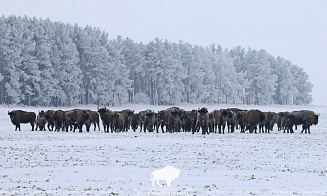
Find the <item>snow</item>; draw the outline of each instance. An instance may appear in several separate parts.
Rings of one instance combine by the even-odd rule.
[[[235,134],[212,134],[203,136],[199,133],[145,133],[130,131],[126,133],[104,133],[103,130],[79,133],[67,132],[31,132],[30,124],[21,124],[22,132],[14,131],[15,127],[11,123],[7,114],[8,110],[19,109],[36,112],[42,109],[46,110],[51,108],[21,107],[13,107],[1,106],[0,111],[0,154],[1,158],[0,171],[0,195],[149,195],[327,195],[327,153],[325,142],[327,138],[327,111],[325,106],[249,106],[207,105],[209,111],[222,108],[233,107],[259,109],[263,111],[290,111],[302,109],[310,109],[320,114],[319,124],[311,128],[311,134],[301,134],[299,130],[295,130],[295,134],[290,134],[278,132],[276,126],[271,134],[241,134],[238,129]],[[181,170],[180,177],[172,181],[171,186],[153,187],[150,180],[152,171],[171,165]],[[116,110],[131,108],[136,112],[147,109],[159,110],[167,108],[167,106],[127,105],[109,109]],[[197,109],[201,105],[180,105],[184,109]],[[96,110],[96,106],[80,106],[74,108],[87,108]],[[72,108],[53,108],[67,110]]]

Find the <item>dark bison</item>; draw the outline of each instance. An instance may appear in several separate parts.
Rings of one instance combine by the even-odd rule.
[[[124,131],[124,119],[122,113],[121,113],[117,111],[116,111],[112,113],[112,119],[113,117],[112,126],[112,130],[110,131],[119,132]]]
[[[277,112],[276,114],[275,112],[274,119],[274,123],[276,123],[278,130],[279,131],[284,130],[282,129],[286,130],[287,114],[288,116],[289,112]]]
[[[208,125],[209,131],[210,133],[214,133],[215,125],[214,112],[210,112],[208,118]]]
[[[260,124],[259,130],[265,133],[270,133],[270,131],[273,131],[273,127],[275,123],[274,116],[275,118],[275,113],[273,112],[264,112],[265,118],[264,122]]]
[[[122,114],[122,118],[124,118],[123,125],[123,131],[126,131],[126,133],[129,129],[131,125],[132,117],[133,113],[134,115],[134,110],[126,109],[119,112]]]
[[[75,110],[65,111],[65,124],[66,132],[68,132],[68,127],[70,126],[74,126],[74,130],[75,132],[75,127],[79,128],[79,132],[81,133],[82,132],[82,128],[85,123],[86,122],[90,120],[90,115],[86,110],[80,109],[73,109]]]
[[[173,132],[180,132],[181,129],[183,125],[182,118],[182,116],[185,111],[186,110],[181,109],[177,107],[170,107],[172,108],[168,108],[167,111],[170,112],[173,117],[173,120],[171,125],[173,129]]]
[[[110,110],[105,107],[101,108],[98,107],[98,112],[102,121],[104,130],[104,132],[109,133],[109,127],[111,130],[112,133],[113,131],[112,127],[113,119],[113,111]]]
[[[147,109],[147,110],[139,112],[140,126],[142,132],[142,127],[144,132],[148,131],[149,132],[153,132],[155,128],[156,121],[157,121],[155,112],[152,110]]]
[[[86,121],[85,124],[87,132],[91,131],[90,130],[91,123],[92,124],[94,125],[94,131],[96,131],[96,127],[98,127],[99,132],[100,131],[99,120],[99,114],[95,111],[90,110],[86,110],[84,111],[88,112],[90,117],[89,120]]]
[[[162,133],[164,133],[164,131],[163,127],[165,127],[167,131],[172,133],[173,131],[173,116],[170,112],[170,111],[166,109],[167,110],[162,110],[158,111],[157,118],[157,127],[156,129],[158,134],[159,128],[160,126],[161,128]]]
[[[53,115],[53,119],[55,127],[56,132],[57,131],[61,131],[60,130],[64,131],[65,121],[66,121],[65,118],[65,112],[62,110],[57,110],[55,111],[54,111]]]
[[[299,112],[302,112],[305,117],[305,119],[301,133],[303,133],[304,130],[306,134],[307,132],[307,130],[309,134],[310,132],[310,126],[315,125],[319,124],[318,123],[319,118],[320,114],[317,114],[312,111],[308,110],[303,110]]]
[[[264,122],[265,118],[265,114],[262,111],[255,109],[251,110],[246,111],[243,117],[243,122],[250,133],[254,133],[253,132],[257,133],[257,128],[259,124]]]
[[[241,132],[240,130],[241,133],[245,133],[245,129],[246,125],[245,127],[244,117],[247,111],[245,110],[243,111],[238,111],[236,115],[238,124],[240,128]]]
[[[15,130],[16,132],[18,128],[19,131],[21,131],[20,124],[23,123],[30,123],[32,127],[32,131],[34,131],[34,127],[36,118],[36,114],[34,112],[30,112],[19,110],[14,110],[10,112],[8,110],[8,116],[9,114],[12,123],[16,126]]]
[[[227,122],[228,132],[230,132],[232,133],[236,130],[234,129],[238,129],[239,122],[238,121],[237,114],[238,112],[247,111],[242,109],[236,108],[227,108],[226,110],[227,114],[227,117],[226,124]]]
[[[179,113],[180,109],[177,107],[170,107],[172,108],[167,108],[169,109],[159,111],[157,115],[157,133],[160,125],[162,132],[164,132],[163,128],[165,125],[166,131],[172,133],[179,130],[180,130],[181,124],[181,114]]]
[[[302,110],[300,111],[296,111],[290,112],[285,115],[284,119],[286,119],[285,127],[284,131],[285,133],[285,129],[289,132],[294,133],[293,128],[293,126],[302,125],[302,129],[301,133],[305,132],[303,131],[310,133],[310,126],[319,124],[318,123],[318,120],[319,114],[315,114],[313,111],[307,110]]]
[[[55,111],[53,110],[47,110],[44,114],[44,116],[47,122],[47,126],[49,131],[53,131],[53,129],[55,125],[54,118],[53,118]]]
[[[187,132],[191,132],[191,131],[195,130],[196,123],[197,117],[197,112],[198,114],[197,110],[193,110],[189,111],[184,111],[182,114],[181,119],[183,131]]]
[[[208,127],[209,129],[209,116],[207,108],[203,107],[204,108],[198,109],[198,110],[196,126],[196,129],[201,128],[202,132],[202,134],[207,134],[205,133],[209,134]],[[192,132],[193,134],[195,133],[193,132]]]
[[[39,129],[41,131],[45,131],[45,126],[47,122],[47,120],[45,118],[45,113],[42,109],[38,114],[36,120],[36,126],[35,130],[37,131]]]
[[[140,123],[140,121],[139,114],[137,113],[133,113],[132,115],[131,124],[131,128],[133,129],[134,133],[138,127]]]
[[[215,110],[213,111],[214,115],[215,123],[215,133],[217,133],[217,127],[218,129],[219,134],[223,133],[224,135],[224,131],[226,126],[228,114],[228,111],[225,109],[221,109],[219,110]],[[221,131],[222,129],[222,133]]]

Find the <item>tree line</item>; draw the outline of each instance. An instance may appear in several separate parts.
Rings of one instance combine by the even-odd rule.
[[[147,44],[134,42],[131,38],[118,37],[110,40],[107,32],[90,26],[83,27],[59,22],[53,22],[48,19],[42,19],[14,16],[0,17],[0,104],[21,104],[31,106],[69,106],[78,104],[117,105],[128,103],[140,103],[158,105],[171,105],[185,103],[223,104],[308,104],[312,102],[311,90],[313,86],[309,80],[308,74],[300,67],[281,57],[274,57],[264,50],[245,49],[240,46],[230,49],[223,49],[220,45],[200,46],[182,42],[174,43],[157,37]]]

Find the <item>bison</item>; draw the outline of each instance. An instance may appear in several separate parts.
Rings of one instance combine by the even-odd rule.
[[[155,128],[156,120],[157,122],[156,113],[152,110],[148,110],[150,109],[143,111],[139,112],[139,116],[141,124],[140,125],[141,130],[142,132],[142,127],[144,132],[148,131],[149,132],[153,132],[153,131]]]
[[[254,133],[253,132],[257,133],[257,127],[259,124],[264,122],[265,118],[265,114],[261,111],[256,109],[253,109],[246,112],[245,113],[243,117],[243,121],[247,129],[248,129],[250,133]]]
[[[90,115],[86,110],[80,109],[73,109],[75,110],[66,111],[65,114],[65,122],[66,132],[68,132],[68,127],[70,126],[74,126],[74,133],[75,131],[75,127],[78,127],[80,133],[82,132],[82,128],[85,123],[86,122],[90,120]]]
[[[38,114],[36,120],[36,126],[35,130],[37,131],[38,127],[40,131],[45,131],[45,126],[47,122],[47,120],[45,118],[45,113],[42,109]]]
[[[60,131],[61,128],[62,132],[64,130],[65,122],[66,118],[65,120],[65,112],[62,110],[58,110],[54,111],[53,115],[53,119],[55,127],[56,132],[57,131]]]
[[[315,114],[313,111],[307,110],[303,110],[299,111],[295,111],[287,113],[284,118],[286,119],[286,124],[285,128],[287,131],[288,132],[294,133],[293,128],[293,126],[302,125],[302,129],[301,133],[305,132],[303,131],[310,133],[310,126],[319,124],[318,123],[318,120],[319,114]]]
[[[214,115],[215,125],[215,133],[217,133],[217,127],[218,129],[219,134],[223,133],[224,134],[225,127],[227,122],[228,111],[225,109],[221,109],[219,110],[215,110],[213,111]],[[222,129],[222,133],[221,131]]]
[[[87,132],[89,132],[91,124],[95,125],[94,126],[94,131],[96,131],[96,127],[98,127],[99,132],[100,131],[99,120],[99,114],[95,111],[90,110],[86,110],[84,111],[88,112],[90,117],[85,123],[86,128]]]
[[[197,110],[192,110],[190,111],[184,111],[182,114],[181,119],[183,131],[188,132],[190,132],[194,130],[196,125],[197,115]]]
[[[112,113],[112,117],[113,119],[112,124],[112,128],[111,132],[112,132],[115,131],[113,132],[123,131],[124,127],[124,120],[123,115],[119,112],[116,111]]]
[[[30,124],[32,127],[32,131],[34,131],[34,127],[36,118],[36,114],[33,112],[29,112],[21,110],[15,110],[8,112],[8,116],[9,114],[12,123],[16,126],[15,130],[16,132],[18,128],[19,131],[21,131],[20,124],[23,123],[30,123]]]
[[[47,110],[44,114],[44,116],[47,122],[47,126],[49,131],[53,131],[53,129],[55,125],[54,119],[53,116],[55,112],[54,110]]]
[[[113,112],[105,107],[101,108],[98,107],[98,111],[97,111],[99,114],[103,124],[104,132],[109,133],[109,126],[111,130],[112,133],[113,129],[112,131],[113,115],[112,117]]]
[[[205,133],[209,134],[208,127],[209,129],[209,116],[207,108],[203,107],[204,108],[198,109],[198,110],[196,126],[196,130],[197,129],[201,128],[202,132],[202,134],[207,134]],[[194,130],[192,133],[194,134]]]
[[[134,113],[132,114],[131,123],[131,128],[133,129],[134,133],[138,127],[140,123],[139,114],[138,113]]]

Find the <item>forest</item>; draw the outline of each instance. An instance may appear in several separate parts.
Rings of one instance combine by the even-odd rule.
[[[11,104],[33,106],[71,106],[79,104],[91,104],[111,106],[129,103],[139,103],[157,105],[171,105],[188,103],[203,104],[245,104],[264,105],[273,104],[288,105],[292,104],[301,105],[310,104],[312,100],[311,92],[313,87],[308,75],[302,68],[283,57],[274,57],[263,49],[259,50],[237,46],[231,50],[214,43],[209,46],[200,46],[182,42],[174,43],[157,37],[149,43],[136,43],[130,38],[125,38],[118,36],[114,39],[109,39],[109,33],[95,27],[88,26],[84,27],[52,21],[48,19],[31,18],[27,16],[16,16],[0,17],[0,104]]]

